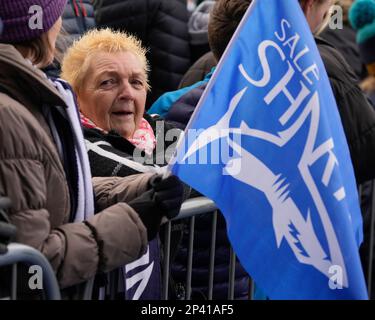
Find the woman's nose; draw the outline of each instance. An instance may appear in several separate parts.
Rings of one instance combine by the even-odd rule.
[[[128,81],[123,81],[120,87],[119,94],[119,98],[122,99],[127,99],[134,100],[134,89]]]

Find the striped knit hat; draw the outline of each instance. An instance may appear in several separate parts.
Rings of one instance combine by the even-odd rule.
[[[3,27],[3,31],[0,35],[0,42],[5,43],[17,43],[30,40],[37,38],[42,34],[48,31],[55,23],[62,14],[67,0],[0,0],[0,18],[2,21]]]

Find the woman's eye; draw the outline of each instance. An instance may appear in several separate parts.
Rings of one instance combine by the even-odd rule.
[[[100,83],[100,86],[106,86],[111,85],[115,83],[114,79],[107,79],[103,81]]]
[[[133,79],[132,81],[131,79],[131,83],[134,87],[139,88],[143,88],[144,86],[144,82],[141,80],[137,79]]]

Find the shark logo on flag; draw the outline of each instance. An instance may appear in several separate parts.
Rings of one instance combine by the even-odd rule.
[[[324,251],[316,237],[309,212],[306,221],[293,200],[289,195],[288,188],[285,179],[281,179],[281,174],[277,175],[260,160],[237,144],[228,137],[229,145],[241,156],[228,162],[225,169],[228,174],[241,181],[263,192],[273,210],[273,225],[278,248],[283,238],[285,238],[299,261],[314,266],[329,278],[331,274],[329,273],[330,267],[337,265],[341,266],[344,275],[339,284],[348,287],[345,267],[340,249],[330,220],[324,218],[328,215],[323,204],[319,212],[325,225],[331,250],[332,261],[329,261],[328,256]],[[245,91],[245,88],[232,99],[229,110],[217,124],[207,129],[199,135],[197,139],[184,156],[184,160],[214,139],[207,139],[212,130],[218,130],[223,122],[229,123],[231,114]],[[241,134],[256,137],[275,144],[281,146],[288,142],[295,133],[295,128],[290,128],[274,136],[268,133],[250,129],[243,121],[239,129]],[[312,195],[316,187],[315,183],[309,179],[308,174],[307,157],[312,163],[315,158],[311,150],[312,142],[314,138],[316,125],[311,123],[310,148],[306,148],[309,152],[309,156],[302,157],[300,162],[307,176],[305,182]],[[314,94],[306,108],[307,112],[302,116],[306,118],[309,112],[319,112],[319,103],[317,94]],[[326,167],[329,176],[332,172],[332,166],[338,161],[332,153],[333,161],[327,162]],[[329,150],[326,145],[314,152],[320,152],[315,157],[323,156]],[[341,188],[337,193],[342,197],[345,189]],[[330,139],[328,147],[334,147]],[[295,125],[301,126],[302,122],[296,122]],[[241,168],[241,171],[234,170],[232,168]],[[230,130],[223,133],[227,135]],[[248,170],[245,168],[253,168]],[[320,201],[319,197],[316,201]]]
[[[241,262],[260,287],[272,298],[291,299],[366,299],[367,295],[358,253],[358,246],[362,239],[360,214],[353,171],[343,131],[334,98],[321,60],[308,26],[296,0],[263,0],[253,1],[224,55],[195,112],[179,145],[177,155],[171,164],[173,172],[187,183],[215,201],[222,211],[227,221],[229,238]],[[210,163],[214,153],[221,153],[224,148],[230,149],[232,157],[223,157],[219,163]],[[190,161],[203,151],[209,154],[206,163]],[[340,277],[335,277],[336,286],[332,286],[333,270],[340,270]],[[276,18],[271,22],[265,23],[265,16]]]

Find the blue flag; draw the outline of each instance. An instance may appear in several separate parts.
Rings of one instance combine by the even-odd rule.
[[[359,245],[362,240],[362,223],[352,165],[337,106],[320,56],[306,20],[297,0],[254,0],[250,6],[224,54],[193,115],[177,149],[177,154],[171,163],[172,172],[216,203],[226,217],[229,239],[242,264],[258,285],[271,299],[368,299],[358,252]]]

